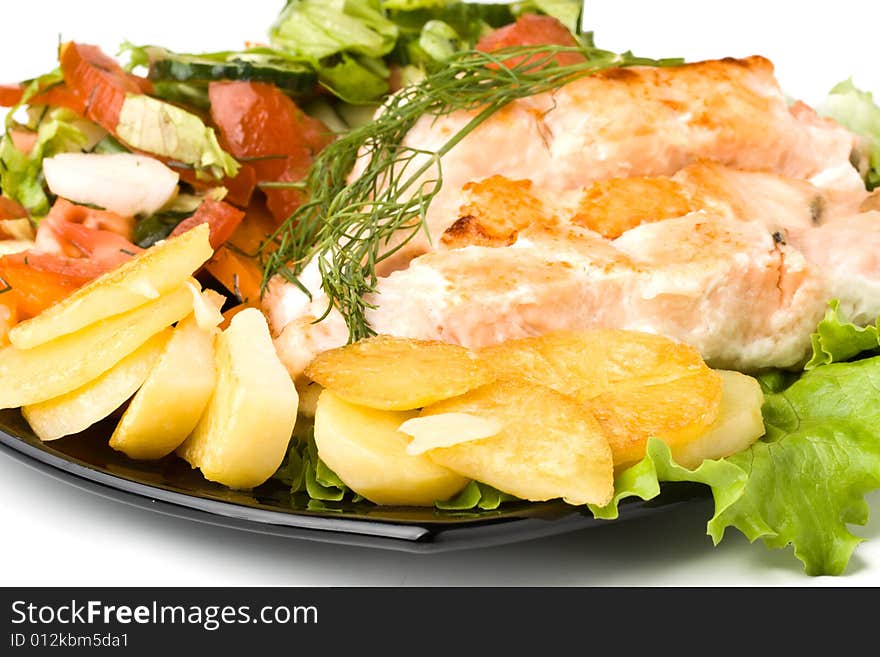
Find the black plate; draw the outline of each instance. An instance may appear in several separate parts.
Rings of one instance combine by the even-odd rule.
[[[311,508],[307,499],[292,495],[278,482],[272,481],[249,492],[235,491],[207,481],[176,456],[153,462],[133,461],[106,446],[110,427],[99,425],[87,432],[48,443],[40,442],[17,411],[0,411],[0,450],[29,466],[78,487],[135,506],[185,518],[238,529],[311,540],[416,552],[429,552],[478,547],[515,542],[608,524],[594,519],[590,513],[560,502],[506,504],[492,512],[448,512],[429,508],[376,506],[368,503],[349,503]],[[705,497],[705,488],[695,484],[665,485],[663,494],[649,502],[629,501],[620,505],[621,520],[642,516]]]

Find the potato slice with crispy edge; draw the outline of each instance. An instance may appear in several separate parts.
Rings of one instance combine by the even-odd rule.
[[[101,375],[139,347],[151,337],[180,320],[192,312],[193,302],[192,292],[188,284],[128,312],[108,318],[70,335],[66,335],[28,350],[8,346],[0,350],[0,408],[12,408],[35,404],[57,397],[80,387]]]
[[[316,357],[305,371],[307,377],[352,403],[383,410],[412,410],[458,395],[490,382],[494,376],[478,357],[463,347],[437,341],[414,340],[383,335],[365,339],[353,344],[324,352]]]
[[[410,438],[397,430],[401,423],[417,415],[417,411],[383,411],[349,403],[333,392],[325,389],[319,397],[315,418],[315,440],[319,456],[340,478],[348,487],[376,504],[411,506],[431,506],[436,501],[450,498],[467,485],[468,479],[437,464],[424,455],[410,455],[405,452]]]
[[[743,451],[765,434],[765,428],[762,412],[764,396],[758,381],[752,377],[734,371],[716,370],[721,378],[723,385],[721,402],[718,417],[710,427],[698,437],[671,450],[672,456],[676,463],[691,469],[698,467],[706,459],[719,459]]]
[[[590,503],[604,506],[613,495],[613,466],[611,449],[602,429],[584,405],[547,387],[522,380],[507,379],[498,381],[423,409],[421,416],[448,413],[463,413],[498,420],[505,427],[495,436],[430,450],[426,453],[434,462],[470,478],[490,485],[502,491],[530,501],[542,501],[559,498],[576,505]]]
[[[296,389],[286,369],[276,354],[265,318],[258,309],[248,308],[234,316],[229,327],[216,338],[217,382],[211,399],[193,432],[177,449],[177,453],[194,467],[199,468],[207,479],[238,489],[252,488],[266,481],[279,467],[287,450],[296,421],[298,401]]]
[[[708,367],[694,348],[664,337],[639,332],[611,329],[556,332],[537,337],[510,341],[481,351],[480,355],[499,377],[517,377],[547,386],[578,400],[590,409],[608,436],[616,466],[625,466],[643,458],[648,438],[654,436],[674,447],[699,437],[717,419],[721,396],[721,378]]]
[[[22,414],[36,434],[42,441],[49,441],[80,432],[109,416],[138,390],[159,358],[171,334],[171,328],[153,336],[139,348],[124,358],[102,375],[77,389],[55,398],[22,408]]]
[[[160,357],[131,401],[108,442],[111,447],[134,459],[159,459],[174,451],[194,430],[212,395],[216,381],[214,346],[216,332],[200,328],[197,318],[192,314],[175,328]]]
[[[10,343],[21,349],[30,349],[65,335],[74,333],[85,327],[107,318],[129,311],[179,287],[213,254],[209,239],[209,227],[205,223],[179,236],[155,245],[112,271],[92,281],[61,301],[38,315],[15,326],[9,333]]]

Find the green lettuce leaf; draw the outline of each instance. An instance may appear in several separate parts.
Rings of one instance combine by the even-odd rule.
[[[353,503],[365,499],[351,491],[339,478],[318,456],[313,433],[311,430],[305,439],[293,439],[280,469],[275,473],[274,478],[289,486],[292,494],[306,493],[312,502],[338,502],[349,497]],[[321,509],[326,508],[318,503],[314,508]]]
[[[717,509],[707,528],[716,544],[721,540],[727,527],[737,528],[752,541],[760,537],[769,548],[780,548],[790,544],[810,575],[839,574],[844,570],[854,549],[861,540],[848,530],[847,524],[865,525],[869,510],[863,495],[880,487],[880,357],[849,363],[835,363],[812,370],[781,392],[766,395],[764,412],[767,435],[748,450],[724,459],[747,474],[746,486],[731,504]],[[714,496],[736,492],[713,486]]]
[[[435,502],[435,507],[442,510],[459,511],[478,509],[487,511],[497,509],[503,502],[516,501],[516,497],[500,491],[486,484],[471,481],[465,488],[452,498]]]
[[[0,141],[0,189],[4,195],[17,201],[35,216],[43,216],[49,211],[49,198],[45,188],[42,172],[43,159],[64,152],[79,152],[87,143],[87,137],[77,125],[79,118],[67,109],[52,109],[42,118],[36,130],[37,136],[35,144],[29,153],[24,153],[16,148],[8,131]]]
[[[877,350],[880,346],[880,319],[873,325],[861,327],[851,323],[843,316],[839,309],[839,302],[835,300],[830,302],[824,318],[819,323],[816,331],[812,336],[813,355],[804,368],[808,371],[822,365],[846,361],[864,352]]]
[[[645,459],[617,474],[615,478],[614,496],[609,504],[603,507],[588,505],[595,518],[610,520],[616,519],[619,514],[619,503],[627,498],[635,497],[645,500],[650,500],[660,494],[660,482],[692,482],[705,484],[711,487],[715,500],[716,510],[728,508],[740,495],[746,484],[746,474],[742,469],[724,460],[706,460],[694,471],[675,464],[668,446],[659,439],[651,438],[648,442]]]
[[[880,108],[875,102],[871,93],[858,89],[850,79],[837,84],[830,92],[829,96],[816,108],[821,115],[833,118],[860,137],[862,151],[867,163],[863,174],[869,190],[880,186]]]
[[[202,176],[209,175],[218,179],[225,175],[234,178],[240,167],[235,159],[221,148],[214,130],[206,126],[199,117],[176,106],[148,96],[128,93],[120,111],[116,134],[122,141],[136,149],[164,157],[195,168],[196,172]]]

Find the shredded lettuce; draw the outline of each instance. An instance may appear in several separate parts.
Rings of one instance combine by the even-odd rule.
[[[397,26],[384,15],[378,2],[367,0],[289,0],[270,31],[272,45],[288,52],[313,60],[318,60],[343,52],[355,53],[369,57],[381,57],[392,51],[398,35]]]
[[[199,117],[176,106],[148,96],[137,94],[128,94],[121,108],[115,134],[127,144],[136,149],[164,157],[194,167],[201,176],[209,174],[215,178],[226,176],[233,177],[238,173],[239,165],[235,159],[221,148],[213,129],[207,127]]]
[[[866,162],[863,172],[868,190],[880,187],[880,108],[875,102],[871,93],[858,89],[850,79],[838,84],[831,90],[828,97],[816,108],[820,114],[833,118],[860,137],[861,143],[860,147]]]
[[[49,198],[45,188],[42,167],[43,159],[64,152],[79,152],[89,141],[78,125],[79,117],[66,109],[53,109],[48,112],[39,123],[36,130],[36,141],[28,154],[16,149],[8,128],[0,143],[0,189],[4,195],[15,200],[23,206],[34,216],[42,216],[49,212]]]

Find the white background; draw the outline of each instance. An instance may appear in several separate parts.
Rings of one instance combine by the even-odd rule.
[[[807,578],[789,550],[771,552],[733,532],[715,549],[705,534],[706,506],[698,505],[654,517],[516,545],[431,556],[421,556],[333,546],[255,535],[197,524],[141,510],[88,494],[0,456],[0,585],[668,585],[880,585],[880,493],[869,497],[874,514],[870,523],[853,531],[870,540],[859,547],[844,578]],[[852,75],[858,84],[880,94],[880,57],[877,48],[880,2],[854,0],[783,2],[744,0],[723,3],[676,0],[592,1],[588,1],[586,20],[601,47],[654,56],[682,56],[693,59],[763,54],[775,62],[779,79],[789,95],[815,104],[835,82]],[[40,2],[4,2],[0,8],[0,82],[11,82],[41,74],[53,68],[58,37],[99,44],[113,54],[120,41],[161,44],[180,51],[238,48],[244,40],[262,41],[283,0],[189,2],[164,0],[129,2],[87,0]]]

